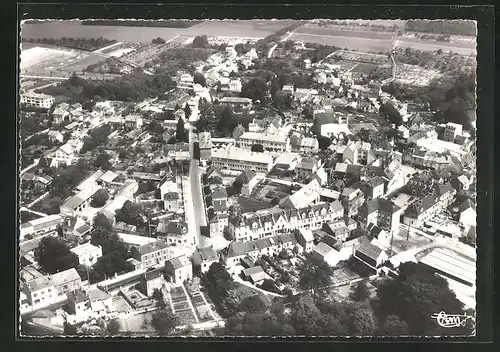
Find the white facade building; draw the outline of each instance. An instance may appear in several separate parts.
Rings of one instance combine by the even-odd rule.
[[[224,149],[212,150],[212,160],[213,166],[223,169],[235,170],[236,171],[253,170],[259,173],[267,173],[273,168],[273,160],[272,156],[266,153],[254,152],[239,148],[231,147]]]
[[[27,92],[29,93],[23,94],[22,93],[21,98],[20,100],[21,104],[25,104],[32,107],[42,108],[46,109],[50,109],[53,104],[54,104],[55,100],[52,96],[44,94],[40,94],[32,92]]]

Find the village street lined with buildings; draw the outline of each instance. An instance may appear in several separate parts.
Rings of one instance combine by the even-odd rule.
[[[476,154],[474,101],[475,55],[456,54],[446,49],[422,53],[400,47],[403,35],[392,25],[366,32],[393,39],[382,54],[344,49],[310,38],[333,37],[327,30],[343,31],[343,23],[323,27],[315,21],[284,23],[263,38],[196,35],[153,39],[151,43],[79,39],[87,49],[67,54],[50,40],[33,39],[37,46],[25,49],[21,75],[41,69],[29,52],[40,54],[46,64],[74,65],[88,53],[101,57],[65,80],[49,83],[32,76],[21,81],[21,136],[22,140],[20,254],[20,311],[26,336],[41,328],[67,335],[118,335],[122,334],[187,336],[252,335],[435,335],[441,333],[428,312],[430,302],[475,315],[476,263]],[[108,80],[88,80],[83,71],[118,75]],[[466,334],[470,326],[457,329],[454,334]],[[406,311],[420,311],[414,316],[405,315]],[[430,38],[437,45],[445,39]]]

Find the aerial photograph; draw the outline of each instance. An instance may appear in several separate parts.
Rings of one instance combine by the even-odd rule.
[[[247,337],[449,337],[476,336],[476,22],[467,20],[322,20],[30,20],[20,22],[18,137],[19,146],[18,199],[18,331],[20,338],[97,337],[192,338]]]

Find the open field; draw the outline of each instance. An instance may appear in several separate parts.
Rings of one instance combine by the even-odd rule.
[[[35,46],[28,49],[24,49],[24,43],[20,61],[21,74],[36,76],[69,76],[74,72],[79,73],[88,66],[103,60],[100,56],[70,49],[56,48],[52,48],[44,46]]]
[[[443,51],[450,51],[462,55],[476,55],[476,45],[475,41],[464,41],[452,43],[444,42],[428,41],[419,39],[411,38],[404,38],[400,39],[398,38],[395,42],[395,47],[409,48],[426,51],[436,51],[440,49]]]
[[[206,21],[188,28],[163,28],[141,27],[119,26],[94,26],[82,25],[80,21],[67,21],[28,23],[23,24],[21,34],[22,38],[60,38],[60,36],[86,38],[103,37],[109,39],[114,39],[121,42],[151,42],[152,39],[159,37],[168,40],[178,36],[195,36],[199,35],[216,36],[236,36],[263,38],[290,24],[291,20],[265,20],[261,21],[257,20],[250,20],[246,21]]]
[[[301,26],[294,31],[294,33],[301,34],[323,35],[337,37],[335,36],[343,37],[347,37],[367,39],[386,40],[391,40],[394,34],[389,32],[364,31],[350,30],[348,31],[333,27],[324,28],[312,27]]]
[[[438,78],[442,76],[441,71],[431,69],[427,69],[414,65],[398,64],[395,81],[399,82],[399,83],[417,86],[426,86],[433,80]]]
[[[291,36],[290,40],[302,42],[314,43],[339,47],[343,49],[345,48],[358,51],[376,53],[383,52],[387,52],[391,43],[391,39],[384,40],[367,38],[348,36],[337,36],[318,34],[308,34],[296,33]]]

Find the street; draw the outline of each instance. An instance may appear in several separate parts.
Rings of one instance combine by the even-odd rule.
[[[200,166],[198,160],[194,159],[194,143],[196,140],[193,126],[189,125],[189,144],[191,160],[189,174],[190,181],[186,190],[184,190],[185,194],[187,207],[186,211],[186,215],[189,229],[194,228],[196,239],[196,244],[198,248],[203,248],[210,245],[210,239],[202,235],[200,231],[200,226],[206,226],[207,224],[202,197]]]

